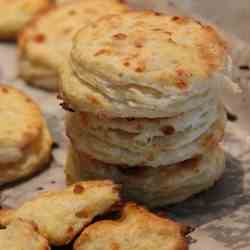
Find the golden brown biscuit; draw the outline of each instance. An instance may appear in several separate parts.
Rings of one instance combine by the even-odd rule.
[[[0,178],[0,185],[17,180],[30,175],[45,167],[51,156],[51,152],[52,140],[45,121],[37,104],[33,102],[33,100],[24,93],[10,86],[1,84],[0,87],[0,169],[1,173]]]
[[[55,245],[64,245],[68,243],[88,224],[92,221],[95,216],[102,214],[109,210],[112,206],[119,201],[119,191],[117,186],[110,181],[91,181],[89,182],[80,182],[60,192],[50,192],[42,194],[35,199],[26,203],[18,209],[8,210],[0,210],[0,225],[7,225],[14,220],[18,218],[29,220],[34,222],[37,226],[40,233],[49,240],[50,244]]]
[[[182,201],[194,195],[213,186],[216,181],[222,176],[225,166],[225,159],[224,152],[217,146],[212,147],[204,155],[200,155],[188,160],[167,166],[162,166],[157,168],[137,166],[129,168],[104,163],[94,159],[85,154],[77,152],[74,149],[70,148],[65,169],[66,179],[69,184],[82,180],[109,179],[113,180],[114,182],[122,185],[123,194],[126,199],[138,202],[146,205],[149,207],[158,207]]]
[[[36,231],[36,227],[33,224],[23,220],[15,220],[6,227],[6,229],[0,229],[0,249],[3,250],[27,250],[25,249],[34,250],[50,250],[50,248],[48,244],[48,241],[44,238]]]
[[[20,74],[27,82],[33,85],[50,90],[56,90],[57,88],[58,80],[57,67],[65,61],[70,52],[72,45],[72,39],[76,32],[83,26],[95,21],[102,15],[118,13],[127,10],[127,6],[123,4],[118,0],[92,0],[90,1],[74,1],[55,7],[50,8],[49,10],[33,20],[29,26],[22,33],[19,38],[20,66]]]
[[[130,249],[137,250],[144,250],[148,249],[153,250],[188,250],[188,244],[185,235],[187,232],[187,228],[169,219],[160,217],[147,211],[147,210],[132,203],[128,203],[123,210],[122,217],[118,220],[108,220],[96,222],[85,229],[77,240],[74,246],[74,250],[98,250],[96,249],[111,250],[117,249],[124,250]]]
[[[41,11],[49,7],[49,0],[0,0],[0,39],[6,40],[7,39],[16,39],[17,35],[33,17],[37,15]]]
[[[61,69],[61,82],[60,86],[62,99],[72,108],[77,111],[90,112],[111,117],[128,117],[141,118],[171,117],[190,110],[206,102],[206,97],[210,94],[214,95],[216,90],[224,80],[224,75],[228,73],[228,57],[225,43],[214,29],[190,18],[177,16],[169,16],[152,12],[129,12],[124,14],[107,16],[102,18],[96,23],[84,27],[79,31],[74,39],[70,62],[65,62]]]

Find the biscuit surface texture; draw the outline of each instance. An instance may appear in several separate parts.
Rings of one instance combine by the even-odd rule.
[[[168,219],[159,217],[140,207],[132,203],[126,205],[123,211],[122,216],[119,220],[115,221],[108,220],[95,223],[86,228],[74,245],[74,250],[96,250],[101,248],[104,250],[110,250],[117,249],[124,250],[126,249],[143,250],[149,249],[154,250],[187,250],[188,248],[187,240],[185,238],[185,233],[186,229],[182,226]]]
[[[49,240],[50,244],[55,245],[64,245],[70,242],[83,228],[85,226],[91,222],[95,216],[103,214],[111,208],[115,203],[119,201],[119,191],[116,185],[115,185],[110,181],[91,181],[89,182],[84,182],[75,184],[63,191],[59,192],[50,192],[42,194],[35,199],[26,203],[16,210],[0,210],[0,225],[6,225],[18,218],[29,220],[34,222],[37,226],[40,233]]]
[[[6,229],[0,229],[0,249],[5,250],[27,250],[25,249],[34,250],[50,250],[50,248],[46,239],[41,236],[36,230],[35,226],[33,224],[23,220],[17,220],[9,224]]]
[[[20,72],[22,77],[30,84],[50,90],[56,90],[57,88],[58,79],[57,68],[66,60],[70,52],[72,45],[72,39],[76,32],[83,26],[95,21],[103,15],[117,13],[127,10],[127,6],[116,0],[93,0],[91,1],[74,1],[57,6],[52,7],[31,22],[31,23],[22,33],[19,38],[20,60]]]
[[[52,140],[45,121],[37,104],[28,96],[24,93],[12,87],[2,84],[0,87],[0,168],[1,172],[0,179],[0,185],[9,182],[25,177],[39,170],[46,165],[50,158],[51,152]]]
[[[98,160],[107,163],[121,165],[122,168],[138,166],[148,166],[156,168],[161,166],[165,166],[173,164],[192,158],[197,155],[201,155],[211,148],[218,144],[223,138],[225,127],[225,119],[224,110],[220,111],[217,120],[198,137],[185,138],[185,133],[177,135],[177,137],[172,140],[173,145],[168,146],[168,135],[163,135],[161,139],[157,136],[151,140],[147,141],[143,144],[136,142],[136,137],[119,131],[117,133],[118,138],[114,136],[110,138],[106,131],[100,134],[101,131],[89,131],[87,126],[76,121],[74,122],[70,122],[66,121],[67,134],[71,140],[72,144],[77,151],[85,153]],[[188,139],[189,142],[183,145],[181,139]],[[179,135],[179,145],[177,145],[178,141],[178,137]]]
[[[83,27],[77,34],[74,40],[70,63],[65,64],[61,69],[61,93],[64,100],[71,105],[73,109],[85,111],[113,117],[166,117],[190,110],[204,103],[206,97],[218,87],[223,79],[223,75],[227,73],[227,50],[224,42],[219,35],[212,27],[204,25],[190,18],[163,15],[151,12],[129,12],[124,14],[108,16],[101,18],[98,23]]]
[[[33,17],[41,11],[49,7],[49,0],[10,0],[12,1],[6,0],[0,0],[0,39],[15,39],[17,35]]]

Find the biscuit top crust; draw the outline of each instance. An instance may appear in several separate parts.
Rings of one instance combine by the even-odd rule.
[[[211,26],[205,25],[191,18],[179,16],[169,16],[155,12],[131,12],[125,14],[111,15],[102,18],[97,22],[83,28],[77,35],[74,40],[74,44],[71,56],[73,68],[77,75],[83,76],[88,72],[107,81],[112,85],[120,87],[129,83],[162,90],[172,88],[180,90],[185,90],[192,85],[192,80],[197,80],[210,78],[213,73],[224,69],[227,58],[227,51],[226,44],[220,36]]]
[[[0,84],[0,163],[5,163],[18,161],[22,156],[22,152],[26,150],[33,142],[39,138],[44,123],[40,109],[37,104],[34,103],[32,99],[22,92],[12,87],[6,85]]]

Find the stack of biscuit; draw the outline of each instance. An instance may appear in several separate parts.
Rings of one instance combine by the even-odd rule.
[[[224,153],[219,146],[225,127],[225,113],[218,94],[218,89],[228,73],[229,56],[224,41],[213,28],[187,17],[165,15],[148,11],[146,12],[131,12],[103,17],[97,22],[82,28],[76,35],[69,60],[61,68],[60,95],[64,102],[64,106],[68,111],[66,117],[66,130],[71,143],[65,170],[68,182],[72,183],[80,180],[101,179],[111,179],[115,182],[122,184],[125,198],[153,207],[176,203],[212,186],[222,175],[225,165]]]

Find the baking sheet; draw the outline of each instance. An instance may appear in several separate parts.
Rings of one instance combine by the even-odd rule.
[[[250,30],[249,26],[250,20],[250,7],[249,0],[236,1],[232,0],[209,1],[201,0],[197,1],[181,0],[172,1],[131,0],[130,3],[139,7],[145,7],[167,12],[176,11],[176,5],[180,13],[190,13],[215,24],[225,31],[231,46],[234,64],[233,75],[234,81],[238,83],[243,90],[241,94],[234,95],[225,92],[223,97],[228,107],[237,117],[236,121],[228,123],[225,139],[223,145],[227,153],[227,168],[223,179],[215,185],[215,187],[184,202],[164,209],[165,213],[178,221],[197,226],[196,230],[192,235],[191,250],[230,250],[250,250],[250,244],[250,71],[239,66],[250,66]],[[64,134],[64,126],[63,121],[64,113],[60,106],[55,94],[49,93],[29,87],[18,78],[15,44],[0,43],[0,82],[11,84],[30,94],[40,105],[47,120],[55,142],[53,153],[54,160],[46,170],[27,180],[12,185],[8,185],[0,190],[0,206],[5,207],[16,207],[39,193],[49,190],[61,189],[65,184],[63,169],[67,140]]]

